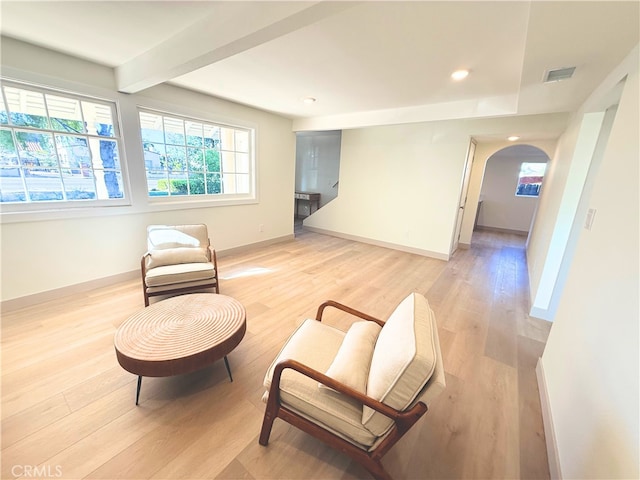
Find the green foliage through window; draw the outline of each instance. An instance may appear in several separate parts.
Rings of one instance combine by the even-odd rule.
[[[119,140],[114,122],[116,106],[112,103],[65,94],[3,81],[1,86],[0,111],[0,204],[16,204],[36,202],[65,202],[110,200],[124,198],[122,171],[119,156]]]
[[[249,194],[251,190],[253,133],[250,129],[226,126],[177,116],[172,116],[146,110],[140,110],[139,115],[143,150],[149,197],[222,195],[226,194]]]

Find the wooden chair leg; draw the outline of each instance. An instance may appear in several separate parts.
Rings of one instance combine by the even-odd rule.
[[[276,411],[272,411],[272,410],[268,404],[266,408],[260,435],[259,440],[259,444],[263,446],[267,446],[272,428],[274,421],[277,416],[277,405],[276,407]]]
[[[278,416],[280,410],[279,399],[279,393],[277,390],[277,385],[272,384],[267,401],[259,440],[259,444],[263,446],[267,446],[274,421]]]
[[[362,464],[363,467],[372,475],[375,480],[393,480],[391,476],[386,471],[382,465],[380,461],[372,461],[371,463],[367,463],[366,465]]]

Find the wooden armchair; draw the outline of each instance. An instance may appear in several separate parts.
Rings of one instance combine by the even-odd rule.
[[[426,299],[421,295],[413,293],[403,300],[386,322],[336,302],[328,301],[319,306],[315,320],[306,319],[290,337],[266,373],[264,384],[267,390],[263,396],[266,406],[259,443],[267,446],[274,419],[280,418],[342,452],[363,466],[376,479],[390,479],[381,462],[382,458],[409,429],[426,413],[428,404],[445,389],[445,377],[435,319]],[[363,320],[354,322],[346,333],[322,323],[322,315],[325,307],[335,307]]]
[[[154,296],[188,293],[210,288],[214,289],[215,293],[219,293],[219,284],[217,262],[215,250],[211,246],[206,225],[202,224],[193,225],[150,225],[147,229],[147,237],[148,249],[141,259],[141,269],[145,307],[149,305],[149,297]]]

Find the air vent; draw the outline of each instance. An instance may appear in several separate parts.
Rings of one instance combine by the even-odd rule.
[[[544,80],[545,83],[561,81],[562,80],[568,79],[572,77],[575,71],[576,67],[567,67],[558,69],[550,70],[545,73]]]

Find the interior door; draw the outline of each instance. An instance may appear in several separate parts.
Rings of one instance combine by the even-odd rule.
[[[468,149],[465,163],[462,186],[460,195],[458,211],[457,210],[456,226],[452,242],[450,253],[452,254],[457,250],[459,242],[467,197],[468,190],[471,170],[476,148],[476,140],[471,139]]]

